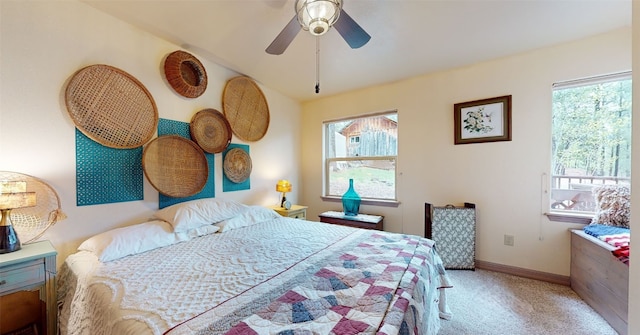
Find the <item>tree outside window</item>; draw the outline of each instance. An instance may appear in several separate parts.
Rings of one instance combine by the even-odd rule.
[[[591,192],[593,188],[603,184],[629,184],[631,176],[631,130],[632,102],[631,73],[614,75],[556,84],[553,91],[552,144],[551,210],[556,211],[585,212],[590,213],[595,212],[595,201]]]

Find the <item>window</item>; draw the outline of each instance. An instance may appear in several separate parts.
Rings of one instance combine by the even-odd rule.
[[[324,196],[330,196],[341,197],[347,190],[349,186],[349,179],[353,179],[356,191],[362,199],[385,200],[396,200],[396,170],[398,125],[396,111],[354,118],[325,122],[324,129],[325,172],[324,177],[325,187]]]
[[[552,127],[552,156],[550,205],[552,212],[592,214],[595,210],[595,202],[592,192],[593,188],[603,184],[630,184],[631,168],[631,131],[632,101],[631,72],[555,84],[553,88]]]

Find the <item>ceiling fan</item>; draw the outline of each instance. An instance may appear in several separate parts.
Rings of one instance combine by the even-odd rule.
[[[295,12],[296,14],[266,49],[267,53],[277,55],[282,54],[290,44],[301,29],[309,32],[316,37],[325,34],[333,25],[352,49],[363,47],[372,37],[350,17],[342,8],[342,0],[296,0],[295,5]]]

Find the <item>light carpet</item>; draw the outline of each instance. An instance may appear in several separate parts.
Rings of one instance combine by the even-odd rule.
[[[495,272],[477,269],[476,271],[462,270],[447,270],[454,288],[447,289],[447,302],[453,314],[452,320],[442,320],[442,326],[439,335],[533,335],[540,334],[581,335],[587,334],[614,335],[618,334],[613,328],[569,287]]]

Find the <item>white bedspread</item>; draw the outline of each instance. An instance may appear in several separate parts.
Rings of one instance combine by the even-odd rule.
[[[274,286],[292,279],[303,269],[325,257],[327,251],[365,239],[371,232],[353,228],[285,218],[280,218],[249,227],[213,234],[106,263],[100,263],[92,253],[79,252],[68,257],[61,269],[58,279],[59,287],[58,298],[61,305],[60,320],[61,334],[193,334],[209,326],[212,322],[232,316],[238,307],[249,303],[256,297],[274,290]],[[428,311],[429,333],[436,333],[439,327],[438,315],[446,311],[446,306],[437,307],[437,300],[445,300],[435,296],[435,310]],[[433,278],[435,287],[447,286],[445,275],[440,278]]]

